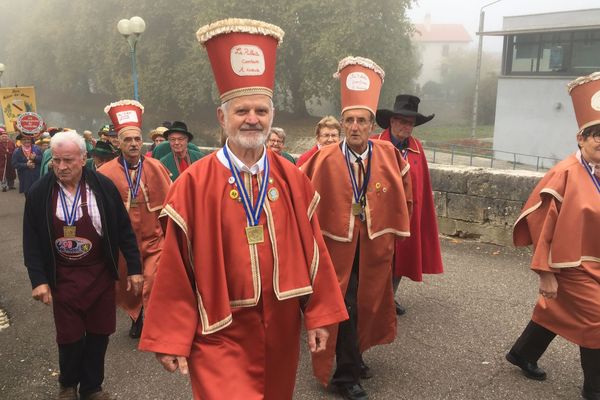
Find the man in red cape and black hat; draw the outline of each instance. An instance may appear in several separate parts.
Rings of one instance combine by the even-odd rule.
[[[411,237],[403,240],[396,240],[393,265],[393,285],[395,294],[402,277],[407,277],[413,281],[422,282],[422,274],[438,274],[443,272],[438,230],[429,172],[425,153],[419,140],[413,136],[413,128],[428,122],[434,118],[434,114],[426,116],[418,112],[420,100],[417,96],[401,94],[396,97],[393,109],[378,109],[376,115],[376,122],[385,130],[376,138],[389,141],[399,150],[402,156],[410,165],[410,175],[412,184],[413,202],[413,208],[410,227]],[[405,309],[396,300],[396,314],[401,315],[405,314]]]
[[[303,316],[311,352],[321,351],[331,344],[327,327],[347,318],[338,282],[315,215],[319,199],[308,178],[293,165],[266,148],[265,144],[274,116],[272,99],[274,82],[276,51],[284,32],[276,26],[258,21],[242,19],[227,19],[202,27],[197,33],[198,40],[207,50],[223,103],[217,110],[217,116],[227,138],[224,147],[189,166],[172,185],[162,213],[166,227],[165,240],[140,342],[140,350],[155,352],[165,369],[190,374],[194,399],[252,399],[283,400],[292,398],[299,356],[301,321]]]

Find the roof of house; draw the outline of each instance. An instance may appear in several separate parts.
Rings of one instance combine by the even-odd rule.
[[[471,37],[462,24],[415,24],[415,32],[413,36],[413,40],[420,42],[470,42],[472,41]]]

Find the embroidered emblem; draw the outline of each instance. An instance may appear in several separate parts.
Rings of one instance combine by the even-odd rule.
[[[56,240],[55,242],[55,246],[58,253],[65,258],[71,260],[77,260],[82,258],[90,252],[92,248],[92,243],[88,240],[84,238],[79,237],[75,237],[69,238],[64,237]]]

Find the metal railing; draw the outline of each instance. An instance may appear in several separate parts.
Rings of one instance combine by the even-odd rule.
[[[428,161],[434,163],[457,165],[464,165],[503,169],[545,171],[553,166],[560,160],[555,158],[524,154],[491,149],[478,146],[468,146],[446,143],[426,143],[424,146]]]

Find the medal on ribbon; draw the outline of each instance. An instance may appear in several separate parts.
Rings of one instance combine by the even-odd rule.
[[[269,166],[268,157],[264,155],[263,178],[259,184],[258,196],[254,206],[251,202],[249,194],[243,182],[239,172],[232,162],[230,156],[226,147],[223,147],[223,151],[236,184],[238,190],[236,191],[243,206],[246,214],[248,224],[245,228],[245,232],[249,246],[264,242],[264,229],[263,225],[259,225],[260,215],[266,199],[268,182],[269,182]],[[233,197],[230,191],[230,197]]]
[[[136,198],[139,192],[141,184],[141,180],[143,165],[142,158],[138,161],[137,168],[137,173],[135,183],[131,180],[130,170],[128,167],[127,163],[123,157],[122,159],[122,163],[127,181],[130,194],[130,208],[134,208],[138,206]]]
[[[365,220],[365,216],[364,209],[366,205],[366,193],[370,177],[371,169],[372,145],[371,141],[368,141],[368,163],[361,187],[358,186],[358,180],[354,172],[354,170],[350,161],[350,154],[351,150],[346,143],[345,159],[349,174],[353,192],[354,200],[352,204],[352,215],[357,216],[363,221]]]
[[[80,202],[81,190],[81,180],[76,191],[74,199],[70,209],[67,206],[66,195],[64,191],[59,184],[59,196],[61,203],[65,225],[63,227],[63,237],[67,238],[71,238],[76,237],[76,228],[75,224],[77,212],[78,203]]]

